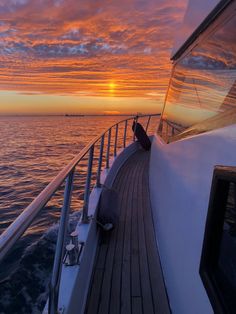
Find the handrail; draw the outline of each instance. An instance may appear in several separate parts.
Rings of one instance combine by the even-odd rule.
[[[5,257],[8,252],[28,228],[40,212],[52,197],[66,179],[66,184],[64,194],[64,204],[61,212],[61,216],[57,242],[57,246],[55,255],[53,271],[53,279],[51,283],[52,288],[50,293],[51,299],[49,303],[51,304],[50,314],[56,313],[59,286],[62,258],[65,240],[65,236],[67,229],[67,218],[69,214],[72,189],[73,189],[73,176],[75,168],[79,163],[87,154],[89,152],[87,176],[84,194],[84,202],[82,220],[83,224],[88,222],[88,207],[93,159],[94,146],[101,140],[96,182],[98,188],[100,185],[100,178],[104,146],[104,139],[106,134],[108,134],[108,138],[106,156],[106,168],[109,168],[109,164],[111,140],[112,129],[115,127],[114,137],[114,147],[113,156],[116,158],[118,138],[119,126],[125,121],[125,127],[123,135],[123,146],[126,147],[127,129],[128,121],[133,120],[137,123],[138,119],[148,117],[148,121],[146,127],[146,131],[147,131],[151,117],[156,116],[160,116],[160,114],[150,114],[148,115],[133,116],[122,120],[114,124],[95,138],[85,147],[81,151],[78,155],[74,157],[70,163],[63,169],[57,175],[19,216],[12,223],[0,236],[0,261]]]
[[[65,243],[66,231],[68,223],[69,217],[69,212],[73,186],[74,168],[68,176],[66,181],[66,185],[64,193],[64,200],[61,217],[60,221],[60,225],[58,235],[57,244],[56,248],[54,261],[53,270],[50,286],[49,309],[49,313],[57,313],[58,296],[60,280],[61,267],[62,265],[63,251]]]
[[[67,177],[73,168],[77,166],[77,165],[87,153],[93,145],[95,145],[100,139],[103,136],[116,125],[128,121],[132,120],[137,116],[133,116],[126,119],[124,119],[116,123],[109,127],[109,129],[103,132],[94,139],[85,147],[81,151],[78,155],[74,157],[68,165],[63,169],[58,174],[32,202],[0,236],[0,260],[5,256],[9,248],[5,248],[7,244],[11,243],[10,247],[12,247],[18,238],[25,232],[39,212],[47,203],[53,195],[58,189]],[[156,116],[160,116],[160,114],[151,114],[149,115],[140,115],[139,118],[149,117]],[[126,132],[125,135],[126,138]]]
[[[158,130],[158,132],[164,140],[168,143],[170,139],[176,135],[177,134],[181,133],[185,129],[183,126],[175,124],[175,123],[169,120],[165,119],[161,119]]]
[[[5,256],[8,251],[14,244],[21,235],[25,232],[39,212],[47,203],[58,189],[67,177],[71,171],[87,153],[91,146],[95,144],[99,140],[99,136],[85,147],[82,150],[65,168],[59,172],[59,173],[46,187],[32,202],[0,236],[0,260]]]

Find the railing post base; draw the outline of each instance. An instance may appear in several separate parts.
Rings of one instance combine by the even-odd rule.
[[[94,145],[90,147],[89,154],[88,162],[87,175],[85,188],[84,197],[84,202],[82,216],[82,221],[83,223],[87,223],[89,222],[88,218],[88,214],[89,198],[91,181],[92,171],[93,159],[94,149]]]
[[[82,217],[81,222],[84,224],[88,224],[89,223],[88,212],[88,208],[89,207],[85,206],[84,205],[82,213]]]

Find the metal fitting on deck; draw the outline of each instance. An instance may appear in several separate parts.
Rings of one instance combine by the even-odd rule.
[[[70,243],[67,245],[66,246],[66,255],[65,264],[68,266],[72,266],[76,264],[77,260],[77,251],[74,244]]]
[[[66,245],[66,253],[63,262],[66,266],[72,266],[77,265],[79,264],[79,260],[84,244],[83,242],[79,242],[78,234],[79,235],[77,229],[70,234],[70,243]]]

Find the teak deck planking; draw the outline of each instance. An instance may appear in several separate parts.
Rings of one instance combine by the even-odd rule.
[[[96,313],[103,314],[109,313],[114,314],[139,314],[143,313],[152,314],[152,313],[169,314],[170,310],[165,288],[156,242],[149,195],[148,182],[149,161],[150,153],[140,150],[129,158],[127,162],[121,168],[112,187],[118,192],[120,200],[119,205],[119,220],[114,230],[108,233],[102,232],[97,252],[86,309],[86,314],[92,314]]]

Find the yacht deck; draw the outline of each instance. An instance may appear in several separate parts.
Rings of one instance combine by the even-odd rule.
[[[127,314],[132,313],[138,314],[145,313],[149,314],[154,313],[168,314],[170,311],[162,274],[156,242],[149,196],[148,181],[148,177],[149,159],[150,153],[139,150],[128,159],[121,169],[112,187],[117,190],[120,198],[119,211],[119,222],[113,231],[101,234],[99,245],[97,251],[92,280],[86,308],[86,313],[90,314],[98,313],[102,314],[111,313],[123,313]]]

